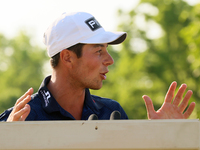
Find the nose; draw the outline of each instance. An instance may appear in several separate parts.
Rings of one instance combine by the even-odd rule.
[[[107,66],[112,65],[114,62],[114,60],[111,55],[107,52],[106,56],[103,62],[104,65]]]

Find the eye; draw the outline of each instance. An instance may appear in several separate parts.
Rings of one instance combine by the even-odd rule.
[[[97,53],[101,53],[103,51],[101,49],[97,51]]]

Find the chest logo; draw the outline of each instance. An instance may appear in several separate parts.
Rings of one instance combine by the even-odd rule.
[[[40,91],[43,97],[45,103],[45,107],[47,107],[49,103],[49,98],[50,100],[51,96],[49,92],[49,91],[44,92],[46,91]]]

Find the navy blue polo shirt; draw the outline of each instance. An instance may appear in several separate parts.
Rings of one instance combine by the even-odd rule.
[[[48,91],[47,84],[49,83],[51,76],[49,76],[44,79],[37,93],[33,94],[32,97],[31,101],[29,103],[31,109],[30,113],[26,119],[26,121],[32,121],[36,120],[40,121],[49,120],[75,120],[75,118],[68,112],[61,107],[57,102],[49,90]],[[87,120],[88,118],[91,114],[95,114],[97,115],[99,120],[106,120],[110,119],[110,116],[112,112],[116,110],[120,112],[121,114],[121,119],[128,119],[128,118],[125,112],[118,102],[115,101],[107,98],[104,98],[96,96],[90,94],[89,89],[85,89],[85,97],[83,109],[82,116],[81,120]],[[9,115],[12,110],[12,107],[4,112],[0,115],[0,121],[6,121]]]

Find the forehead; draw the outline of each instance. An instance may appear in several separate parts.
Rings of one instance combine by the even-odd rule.
[[[106,43],[102,43],[104,44],[87,44],[84,46],[94,48],[100,47],[104,48],[108,47],[108,44]]]

